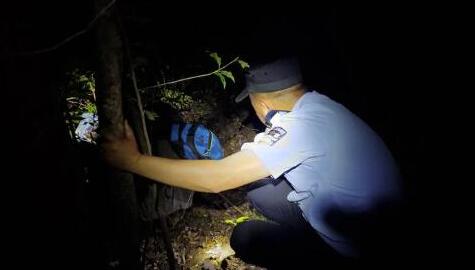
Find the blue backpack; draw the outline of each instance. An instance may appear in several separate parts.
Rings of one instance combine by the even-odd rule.
[[[215,160],[224,158],[224,151],[216,135],[201,124],[179,123],[181,124],[172,124],[170,138],[170,140],[178,155],[186,159],[211,159]]]

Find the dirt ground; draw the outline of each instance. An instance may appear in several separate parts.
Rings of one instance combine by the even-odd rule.
[[[234,190],[226,192],[221,195],[211,194],[195,194],[193,207],[173,214],[169,217],[170,234],[175,255],[175,259],[180,269],[204,269],[208,270],[219,269],[239,270],[252,269],[266,269],[245,263],[235,256],[229,244],[229,239],[235,224],[247,219],[264,219],[250,205],[244,198],[244,190]],[[160,231],[156,230],[158,234],[144,242],[146,270],[152,270],[168,269],[167,258]]]

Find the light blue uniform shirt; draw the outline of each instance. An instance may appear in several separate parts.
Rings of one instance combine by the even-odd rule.
[[[333,211],[350,214],[367,213],[384,201],[399,200],[401,192],[399,173],[391,154],[379,136],[359,118],[343,106],[327,97],[314,91],[305,93],[297,102],[290,113],[277,113],[271,120],[272,127],[257,135],[252,143],[245,143],[241,149],[253,151],[275,179],[283,174],[294,190],[288,194],[287,200],[298,203],[305,218],[326,242],[343,256],[355,257],[359,256],[359,251],[351,241],[351,237],[336,229],[328,220],[328,215]]]

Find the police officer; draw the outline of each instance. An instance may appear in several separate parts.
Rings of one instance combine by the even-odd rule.
[[[249,184],[248,198],[257,210],[267,217],[270,221],[249,221],[235,227],[230,243],[238,256],[248,262],[274,268],[288,268],[287,262],[293,265],[322,262],[329,260],[341,261],[345,258],[357,258],[365,255],[367,244],[371,242],[366,238],[369,232],[374,232],[374,226],[381,210],[399,202],[402,195],[401,184],[398,171],[391,154],[380,137],[365,123],[342,105],[315,91],[308,90],[303,84],[298,62],[295,58],[284,58],[251,67],[246,76],[246,87],[236,99],[237,103],[248,96],[258,117],[267,127],[265,132],[258,134],[252,142],[244,144],[240,151],[221,160],[177,160],[141,155],[137,148],[133,133],[127,124],[125,136],[120,138],[108,138],[103,144],[106,160],[112,165],[166,184],[197,191],[215,193]]]

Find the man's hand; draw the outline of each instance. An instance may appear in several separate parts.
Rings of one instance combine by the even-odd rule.
[[[141,156],[141,154],[138,149],[137,145],[133,131],[129,125],[127,121],[124,121],[124,131],[120,136],[115,136],[111,134],[105,134],[103,142],[101,143],[101,147],[103,152],[103,156],[107,163],[117,168],[130,171],[138,162]]]

